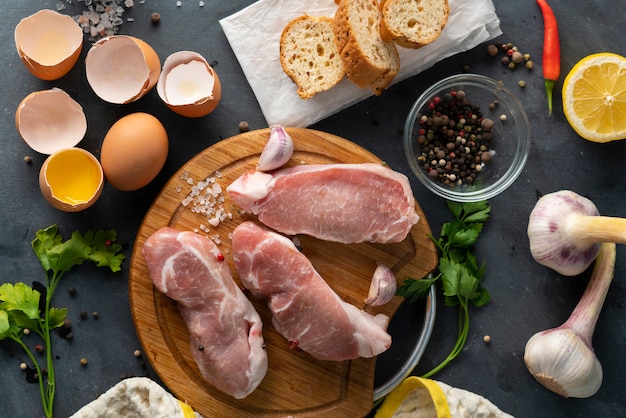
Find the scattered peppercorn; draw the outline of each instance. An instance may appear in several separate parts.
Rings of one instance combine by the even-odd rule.
[[[199,351],[203,351],[204,350],[204,346],[203,345],[199,345],[198,348]]]
[[[24,162],[27,164],[31,164],[32,162],[32,158],[29,156],[24,156]]]
[[[30,329],[26,328],[23,330],[23,334],[25,335],[29,335],[30,333]]]
[[[483,164],[491,161],[490,144],[493,134],[494,121],[483,116],[480,107],[471,103],[463,90],[458,90],[445,95],[433,97],[428,104],[427,111],[420,116],[418,128],[418,143],[422,153],[416,158],[422,168],[430,178],[447,186],[452,187],[473,183],[476,177],[483,170]],[[489,156],[482,157],[483,153]]]
[[[248,132],[249,130],[249,126],[248,122],[244,121],[240,121],[239,124],[239,129],[241,133]]]
[[[134,352],[134,356],[138,358],[142,356],[140,355],[142,355],[140,350],[135,350]]]
[[[512,53],[511,59],[514,63],[518,64],[524,61],[523,54],[517,51],[516,51]]]
[[[94,319],[98,319],[99,317],[99,313],[97,311],[93,311],[95,312],[92,312],[92,316]]]
[[[20,368],[21,370],[25,370],[29,367],[28,366],[25,362],[21,362],[23,363],[20,363]]]
[[[80,317],[82,318],[86,318],[87,316],[87,312],[83,310],[81,310],[80,313]]]
[[[507,116],[505,114],[501,114],[503,115],[500,115],[500,119],[501,121],[505,121],[507,120]]]
[[[485,335],[483,338],[483,340],[485,343],[489,343],[491,341],[491,337],[489,335]]]
[[[61,337],[61,338],[68,339],[68,340],[73,338],[73,336],[71,332],[71,325],[72,327],[71,321],[69,318],[65,318],[63,324],[58,328],[58,332]]]
[[[509,70],[514,71],[520,64],[525,63],[526,68],[530,70],[533,66],[533,64],[528,64],[530,62],[530,54],[520,52],[519,47],[510,43],[502,43],[499,48],[495,45],[488,45],[487,50],[489,55],[495,57],[500,51],[503,54],[500,59],[503,65],[507,66]]]
[[[518,83],[519,86],[523,88],[524,86],[525,88],[526,84],[525,80],[519,80]]]
[[[83,357],[80,360],[80,364],[81,366],[85,366],[89,363],[88,362],[87,358]]]
[[[153,12],[150,17],[153,24],[158,24],[160,21],[160,14],[157,12]]]
[[[225,259],[224,255],[221,252],[217,254],[217,260],[220,261],[224,261]]]
[[[528,60],[525,65],[526,65],[526,68],[530,70],[531,69],[534,67],[534,62],[532,60]]]
[[[76,293],[76,289],[73,287],[69,287],[68,290],[68,292],[70,296],[74,296]]]
[[[42,344],[36,344],[34,347],[35,351],[39,353],[42,353],[44,350],[44,348]]]

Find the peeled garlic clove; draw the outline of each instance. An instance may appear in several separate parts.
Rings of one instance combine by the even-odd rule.
[[[134,37],[121,35],[116,35],[102,38],[92,46],[88,52],[85,60],[87,80],[95,93],[102,99],[110,103],[119,104],[124,104],[133,102],[144,96],[147,92],[155,86],[159,78],[161,70],[158,56],[152,47],[142,40]]]
[[[16,127],[20,136],[32,149],[43,154],[51,154],[63,148],[70,148],[78,144],[83,138],[87,129],[87,121],[82,107],[64,91],[58,88],[34,92],[25,97],[17,107],[15,119]]]
[[[276,169],[282,166],[290,159],[293,154],[294,146],[292,139],[283,127],[279,125],[274,125],[270,127],[270,134],[267,142],[260,156],[256,169],[260,171],[268,171]]]
[[[538,382],[550,390],[564,397],[587,398],[595,394],[600,388],[603,378],[603,373],[601,365],[593,352],[577,334],[569,329],[554,329],[540,332],[532,336],[526,344],[524,356],[524,361],[528,369]],[[546,353],[554,353],[550,356]]]
[[[82,30],[71,17],[52,10],[44,9],[21,20],[15,28],[14,37],[18,54],[24,65],[33,75],[43,80],[56,80],[68,73],[76,63],[82,50],[83,36]]]
[[[372,306],[379,306],[388,303],[395,296],[397,289],[397,284],[395,276],[389,267],[379,262],[378,265],[373,275],[369,290],[367,299],[365,301],[366,304]]]
[[[202,117],[212,112],[217,106],[221,99],[221,84],[216,72],[200,54],[190,51],[180,51],[169,55],[164,64],[157,85],[157,93],[166,106],[176,113],[186,117]]]

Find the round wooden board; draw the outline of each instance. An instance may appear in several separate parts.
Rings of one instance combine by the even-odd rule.
[[[254,168],[269,135],[269,128],[245,133],[223,140],[200,153],[184,165],[167,183],[148,211],[141,225],[132,251],[129,283],[130,305],[136,329],[145,354],[159,376],[176,397],[187,402],[198,412],[207,417],[298,417],[321,416],[328,417],[365,416],[372,406],[375,358],[338,362],[320,361],[301,351],[290,349],[287,341],[275,331],[271,323],[271,314],[263,302],[252,300],[264,323],[263,333],[267,348],[269,369],[261,385],[245,399],[237,400],[215,389],[202,378],[191,355],[188,332],[174,302],[153,288],[141,251],[144,241],[159,228],[169,226],[182,230],[196,230],[214,239],[219,236],[219,247],[226,258],[235,280],[239,283],[230,253],[230,234],[241,221],[255,219],[251,214],[240,213],[225,193],[225,207],[234,217],[205,233],[199,225],[209,225],[206,218],[181,204],[192,188],[188,178],[194,183],[217,174],[217,182],[224,189],[247,169]],[[423,278],[437,266],[437,251],[428,236],[430,228],[420,206],[415,204],[420,219],[404,242],[393,244],[342,244],[326,242],[299,235],[303,250],[317,270],[342,299],[374,314],[382,312],[392,317],[403,299],[398,296],[382,307],[372,308],[363,305],[377,261],[393,268],[399,283],[410,277]],[[346,139],[322,132],[299,128],[287,128],[294,142],[294,154],[288,165],[305,164],[383,162],[374,155]]]

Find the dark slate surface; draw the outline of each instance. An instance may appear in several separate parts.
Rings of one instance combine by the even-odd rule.
[[[515,417],[613,417],[626,415],[626,391],[624,383],[626,336],[624,273],[626,269],[623,247],[618,246],[616,275],[597,326],[593,345],[604,368],[604,382],[598,394],[588,399],[563,399],[536,383],[523,364],[524,344],[534,332],[559,325],[568,317],[584,289],[589,273],[566,279],[532,261],[526,233],[528,216],[539,195],[566,188],[593,199],[602,214],[625,217],[623,169],[626,141],[600,145],[581,140],[569,126],[562,113],[560,90],[564,74],[583,56],[604,50],[626,55],[624,0],[551,0],[560,24],[563,75],[556,86],[554,116],[548,118],[542,75],[540,71],[543,23],[536,3],[494,0],[503,32],[496,42],[511,42],[532,55],[537,65],[535,71],[510,71],[486,55],[485,44],[445,60],[426,71],[394,86],[379,97],[372,97],[311,126],[356,142],[379,156],[395,169],[411,175],[403,152],[401,130],[410,105],[422,90],[445,76],[468,70],[498,79],[517,92],[532,122],[532,145],[528,164],[515,184],[503,194],[491,200],[492,216],[477,246],[477,257],[488,264],[484,283],[493,299],[487,307],[471,310],[471,327],[466,347],[459,357],[434,378],[483,395]],[[56,0],[4,1],[0,6],[1,74],[0,173],[0,280],[4,282],[43,280],[43,273],[29,245],[38,230],[56,222],[66,237],[74,230],[115,228],[128,256],[144,214],[164,183],[182,164],[213,143],[239,133],[238,122],[245,119],[253,130],[267,126],[256,100],[217,21],[245,7],[251,1],[206,1],[204,8],[189,0],[177,8],[175,0],[147,0],[123,14],[135,21],[124,23],[120,32],[140,37],[154,47],[161,59],[178,50],[194,50],[204,55],[216,68],[223,86],[222,102],[212,115],[192,121],[175,115],[162,104],[154,90],[136,104],[115,107],[98,100],[86,82],[83,62],[88,46],[86,42],[78,65],[64,78],[48,83],[32,77],[23,67],[14,48],[13,29],[20,19],[42,8],[55,8]],[[13,115],[19,102],[30,92],[55,86],[64,89],[82,105],[88,117],[88,134],[79,145],[97,154],[104,134],[118,118],[134,111],[147,111],[162,120],[170,136],[170,153],[162,173],[148,186],[136,192],[120,192],[107,185],[98,204],[81,213],[61,213],[45,203],[38,189],[37,176],[44,157],[29,149],[16,132]],[[89,265],[80,266],[65,276],[53,303],[69,308],[76,338],[70,343],[53,337],[58,384],[55,413],[66,417],[128,375],[144,375],[159,380],[148,364],[132,355],[140,347],[132,321],[127,290],[128,260],[121,274],[113,275]],[[18,364],[26,358],[15,345],[4,342],[0,344],[0,417],[42,417],[37,386],[26,382]],[[439,303],[435,332],[416,374],[427,371],[442,359],[452,347],[456,333],[456,310]],[[431,194],[412,178],[414,192],[435,234],[450,217],[443,200]],[[404,309],[393,321],[412,322],[413,309]],[[153,27],[148,16],[155,10],[162,14],[161,24]],[[79,317],[80,310],[99,312],[99,319]],[[410,337],[398,332],[394,343],[408,345]],[[80,12],[83,4],[74,2],[64,13]],[[65,289],[72,285],[78,291],[72,298]],[[89,359],[88,367],[79,366],[81,356]],[[519,78],[527,81],[524,90],[516,86]],[[24,155],[32,156],[32,165],[24,164]],[[483,335],[491,335],[491,344],[484,344]]]

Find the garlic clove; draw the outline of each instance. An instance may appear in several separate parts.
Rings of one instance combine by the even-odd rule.
[[[572,330],[560,328],[539,332],[532,336],[526,344],[524,356],[524,361],[528,369],[538,382],[550,390],[564,397],[585,398],[593,396],[600,388],[603,378],[602,366],[590,347]]]
[[[367,298],[364,302],[370,306],[379,306],[388,303],[395,296],[397,289],[397,283],[396,278],[391,269],[382,263],[379,263],[373,275]]]
[[[260,171],[268,171],[276,169],[282,166],[290,159],[293,154],[294,147],[293,140],[283,127],[279,125],[274,125],[270,127],[270,134],[267,142],[260,156],[256,169]]]

